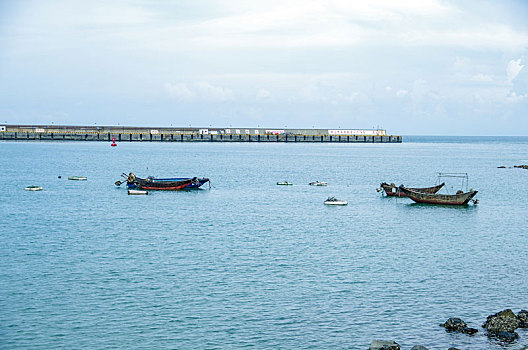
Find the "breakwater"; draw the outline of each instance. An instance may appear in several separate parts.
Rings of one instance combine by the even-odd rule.
[[[186,128],[150,127],[106,126],[30,125],[0,125],[0,140],[27,141],[105,141],[138,142],[284,142],[337,143],[402,143],[402,136],[396,135],[388,135],[384,129],[357,129],[351,130],[335,129],[280,129],[258,128]]]

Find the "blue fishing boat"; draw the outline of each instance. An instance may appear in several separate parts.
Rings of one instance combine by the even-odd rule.
[[[209,182],[209,178],[199,178],[195,177],[191,178],[158,178],[150,176],[144,178],[140,178],[131,173],[127,176],[124,172],[122,176],[126,179],[127,188],[131,189],[154,190],[173,190],[192,189],[196,189]],[[115,184],[119,186],[126,181],[117,181]]]

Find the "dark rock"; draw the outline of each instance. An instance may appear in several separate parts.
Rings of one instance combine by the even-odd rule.
[[[494,315],[508,317],[513,318],[517,317],[511,309],[506,309],[502,311],[501,311]]]
[[[424,346],[420,345],[416,345],[412,347],[411,350],[430,350]]]
[[[519,327],[520,322],[515,315],[511,309],[507,309],[493,315],[488,316],[486,322],[481,326],[486,329],[491,333],[508,332],[512,332]]]
[[[462,333],[468,334],[472,335],[478,332],[478,330],[474,328],[470,328],[468,327],[466,328],[461,330]]]
[[[459,332],[472,335],[478,332],[478,330],[474,328],[469,328],[465,322],[459,318],[450,318],[443,324],[439,325],[447,329],[446,330],[446,331],[453,332]]]
[[[504,342],[512,342],[514,341],[518,338],[518,334],[515,332],[499,331],[501,332],[494,333],[493,336]]]
[[[467,328],[467,324],[462,320],[459,318],[450,318],[444,323],[439,325],[443,327],[448,331],[460,331],[463,329]]]
[[[519,328],[528,328],[528,311],[526,310],[522,310],[517,314],[517,318],[519,321]]]
[[[393,341],[377,340],[375,340],[371,342],[371,343],[369,350],[400,350],[400,345]]]
[[[518,168],[527,169],[528,171],[528,165],[514,165],[514,168]]]

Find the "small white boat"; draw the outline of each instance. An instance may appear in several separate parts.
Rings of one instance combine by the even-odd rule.
[[[28,191],[42,191],[43,189],[42,187],[33,185],[34,186],[29,186],[25,187],[25,190]]]
[[[128,195],[148,195],[148,191],[144,190],[137,190],[129,189],[128,191]]]
[[[314,186],[326,186],[328,185],[327,182],[313,181],[315,182],[310,182],[309,185]]]
[[[348,202],[344,200],[340,200],[334,197],[330,197],[323,203],[326,205],[336,205],[343,206],[348,204]]]
[[[278,185],[289,186],[293,185],[293,183],[286,181],[282,181],[275,183]]]
[[[87,177],[83,176],[69,176],[68,179],[69,180],[86,181],[87,179]]]

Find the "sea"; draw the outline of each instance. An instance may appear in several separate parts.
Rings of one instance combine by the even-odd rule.
[[[509,344],[488,336],[482,326],[487,316],[508,308],[516,313],[528,307],[528,202],[526,194],[528,170],[512,167],[528,163],[528,137],[447,137],[405,136],[401,144],[253,143],[119,143],[116,148],[105,142],[0,142],[0,349],[368,349],[372,340],[394,340],[405,350],[419,344],[431,349],[520,349],[528,344],[528,329],[518,329],[519,339]],[[442,178],[450,194],[459,189],[476,189],[479,203],[461,207],[416,204],[406,198],[385,198],[377,190],[382,182],[424,188],[438,183],[438,173],[461,173],[465,176]],[[113,184],[131,171],[140,177],[210,177],[210,184],[193,191],[150,192],[148,196],[129,196],[124,185]],[[479,331],[475,336],[448,332],[438,324],[457,316]],[[330,207],[322,204],[330,195],[348,201],[348,206]],[[39,193],[23,190],[30,184],[44,187]],[[88,181],[69,181],[68,176],[86,176]],[[328,186],[308,186],[310,181],[326,181]],[[291,181],[294,186],[276,186],[277,181]]]

